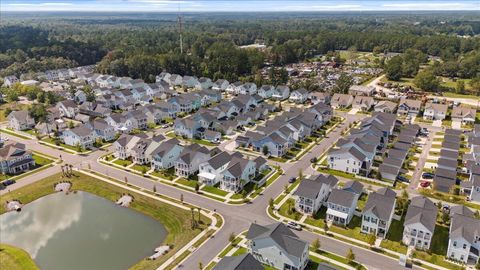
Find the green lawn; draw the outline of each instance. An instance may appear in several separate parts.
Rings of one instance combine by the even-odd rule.
[[[65,143],[61,143],[57,146],[60,147],[61,147],[74,151],[79,152],[83,152],[86,150],[78,151],[79,149],[77,147],[64,144]],[[48,137],[46,137],[41,140],[42,141],[55,145],[56,145],[55,142],[54,138]]]
[[[10,102],[8,103],[0,103],[0,122],[6,121],[6,117],[9,115],[5,115],[4,112],[5,112],[7,108],[9,108],[13,110],[26,110],[31,107],[29,106],[31,105],[21,104],[17,102]]]
[[[222,196],[225,196],[229,193],[225,191],[213,186],[211,186],[205,185],[201,190],[206,192]]]
[[[139,172],[143,173],[148,171],[152,168],[150,166],[146,165],[144,165],[136,164],[131,167],[131,168]]]
[[[403,224],[404,222],[402,217],[402,220],[398,221],[399,220],[392,220],[390,227],[385,239],[381,242],[381,247],[401,253],[406,254],[407,250],[407,247],[401,243],[403,235]]]
[[[112,162],[118,165],[126,167],[127,166],[133,163],[132,161],[128,160],[126,160],[118,159]]]
[[[198,182],[193,180],[189,180],[184,178],[181,178],[177,180],[176,183],[187,186],[194,188],[195,188],[195,187]]]
[[[0,133],[3,133],[11,135],[22,139],[28,140],[32,139],[31,138],[20,134],[14,131],[13,131],[6,129],[2,129],[1,128]]]
[[[38,167],[46,165],[53,163],[53,160],[40,156],[36,154],[32,154],[32,158],[34,159],[37,166]]]
[[[176,177],[174,173],[174,167],[171,168],[166,170],[156,171],[152,172],[151,175],[152,175],[169,180],[172,180]]]
[[[40,156],[35,154],[32,154],[32,158],[35,160],[36,166],[29,171],[24,172],[20,174],[15,175],[5,174],[0,174],[0,181],[2,181],[7,179],[12,178],[16,180],[23,178],[35,172],[32,172],[33,170],[38,169],[42,167],[45,169],[49,167],[48,165],[54,162],[53,161],[53,160],[46,158]]]
[[[208,218],[201,216],[200,228],[196,229],[191,229],[191,212],[187,210],[183,210],[171,205],[138,194],[134,194],[134,200],[130,206],[133,209],[149,216],[162,223],[168,232],[163,244],[173,244],[173,250],[166,255],[154,261],[148,260],[142,260],[130,269],[156,269],[164,262],[198,234],[201,230],[205,229],[210,222]],[[0,204],[5,205],[6,201],[16,199],[26,204],[39,198],[50,194],[54,192],[52,187],[57,181],[67,180],[71,182],[73,191],[80,190],[105,198],[113,202],[120,198],[122,194],[130,192],[120,187],[115,186],[78,172],[74,172],[74,176],[70,178],[63,178],[61,173],[50,176],[42,180],[18,189],[4,195],[0,196]],[[5,213],[3,206],[0,210],[0,214]]]
[[[7,270],[38,270],[39,268],[27,252],[21,249],[5,244],[0,244],[0,268]]]

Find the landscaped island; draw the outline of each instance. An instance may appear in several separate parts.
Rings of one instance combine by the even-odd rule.
[[[198,215],[192,216],[191,212],[163,202],[144,196],[130,192],[134,196],[134,200],[130,205],[131,208],[152,218],[162,223],[168,233],[163,243],[158,243],[158,245],[169,245],[173,247],[165,256],[161,256],[155,260],[142,260],[130,268],[132,269],[156,269],[183,246],[189,242],[209,224],[210,220],[201,214],[200,219],[202,221],[196,229],[192,229],[192,218],[198,219]],[[11,192],[0,197],[0,204],[4,206],[6,202],[14,199],[21,201],[24,205],[54,192],[53,184],[63,180],[67,180],[71,182],[73,191],[84,191],[104,198],[114,202],[124,194],[129,192],[127,190],[94,178],[78,172],[74,172],[72,177],[62,179],[62,174],[53,175],[35,183]],[[5,207],[0,208],[0,214],[5,213]]]

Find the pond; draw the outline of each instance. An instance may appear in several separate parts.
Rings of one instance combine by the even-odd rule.
[[[131,209],[118,206],[106,199],[84,192],[78,192],[67,195],[60,193],[49,195],[34,201],[24,206],[21,212],[11,212],[0,215],[0,241],[26,250],[32,257],[41,269],[50,270],[83,270],[87,269],[96,270],[113,270],[126,269],[146,257],[152,255],[155,248],[161,245],[167,234],[163,225],[152,218]]]

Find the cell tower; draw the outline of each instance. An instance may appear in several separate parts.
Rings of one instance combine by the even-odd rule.
[[[182,16],[180,14],[180,5],[179,3],[178,10],[178,15],[177,22],[179,33],[180,46],[181,54],[183,54],[183,25]]]

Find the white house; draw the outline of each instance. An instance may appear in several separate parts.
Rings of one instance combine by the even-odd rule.
[[[62,133],[62,138],[63,140],[66,145],[75,146],[79,146],[83,148],[84,149],[88,149],[92,148],[96,138],[96,134],[94,130],[90,128],[86,125],[80,125],[80,126],[70,129],[67,130]]]
[[[289,98],[290,94],[290,89],[288,86],[284,85],[279,85],[281,86],[277,86],[274,90],[271,98],[275,100],[285,100]]]
[[[21,111],[12,111],[7,117],[8,123],[8,127],[14,130],[18,131],[31,129],[35,126],[35,122],[34,120],[29,114],[27,110],[23,110]]]
[[[198,179],[200,183],[205,184],[211,186],[218,184],[223,178],[223,172],[227,167],[232,158],[232,156],[227,152],[221,152],[199,166],[199,170]]]
[[[361,111],[368,111],[372,108],[374,104],[374,100],[373,97],[356,95],[354,99],[352,104],[352,108],[355,109],[357,109]]]
[[[255,223],[250,226],[246,237],[248,241],[247,245],[248,252],[251,254],[260,262],[276,269],[283,270],[287,269],[294,270],[301,270],[305,269],[309,260],[308,258],[309,252],[309,243],[298,238],[291,230],[281,223],[277,223],[263,226]]]
[[[244,186],[250,182],[255,176],[256,172],[256,167],[255,163],[251,160],[243,158],[238,156],[233,156],[227,167],[223,172],[223,177],[220,183],[220,188],[227,191],[236,193],[242,190]]]
[[[396,193],[392,190],[388,188],[383,188],[375,192],[370,193],[362,213],[362,219],[361,232],[369,234],[375,234],[376,236],[384,238],[388,231],[395,211],[396,197]]]
[[[327,222],[335,224],[342,226],[347,226],[350,222],[354,215],[357,203],[363,189],[363,185],[356,181],[353,181],[346,184],[343,189],[333,189],[328,198],[327,203],[328,210],[327,208],[326,218]]]
[[[214,82],[212,86],[212,90],[221,91],[221,92],[225,91],[230,84],[227,80],[222,79],[218,79],[218,80]]]
[[[474,265],[480,261],[479,257],[480,243],[480,219],[475,218],[473,211],[464,206],[453,206],[450,211],[451,219],[449,233],[449,240],[448,244],[447,257],[453,260],[467,264]]]
[[[179,156],[175,163],[175,174],[180,177],[184,177],[186,178],[195,173],[198,172],[200,164],[206,162],[210,157],[210,151],[205,147],[201,146],[197,144],[190,144],[192,145],[185,146]]]
[[[262,98],[267,99],[271,98],[274,92],[275,88],[274,86],[270,85],[262,85],[258,90],[257,94],[262,97]]]
[[[423,119],[428,120],[444,120],[446,116],[448,108],[448,105],[444,104],[440,104],[431,102],[427,102],[425,106],[423,117]]]
[[[408,208],[405,219],[402,242],[406,245],[414,247],[418,249],[425,250],[429,249],[435,228],[438,209],[433,202],[425,197],[417,196],[412,199]]]
[[[330,174],[327,178],[323,175],[318,175],[314,180],[306,179],[301,181],[293,195],[295,196],[295,206],[296,210],[302,213],[306,214],[313,215],[318,212],[320,208],[327,199],[330,193],[337,183],[338,179]]]
[[[289,101],[297,103],[304,103],[308,98],[308,92],[305,88],[301,88],[291,92],[289,99]]]

